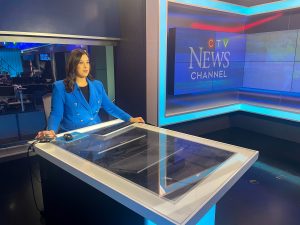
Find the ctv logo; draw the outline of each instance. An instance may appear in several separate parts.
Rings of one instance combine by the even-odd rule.
[[[212,38],[211,37],[208,41],[208,46],[209,48],[213,48],[217,47],[217,48],[223,45],[226,49],[229,42],[229,39],[227,38],[225,38],[221,40],[219,39],[215,40]]]
[[[195,47],[188,47],[190,55],[189,65],[188,69],[190,70],[190,77],[192,80],[215,79],[223,78],[227,78],[226,70],[230,65],[230,52],[227,48],[229,43],[229,39],[225,38],[226,39],[217,39],[209,38],[207,42],[207,46],[205,49],[203,46]]]
[[[208,46],[208,50],[205,50],[203,46],[195,47],[188,47],[190,52],[189,70],[190,69],[194,69],[194,65],[195,66],[199,68],[228,68],[230,63],[229,61],[230,53],[229,51],[218,51],[219,48],[225,46],[223,47],[227,48],[229,41],[229,39],[215,40],[211,38],[207,41]]]

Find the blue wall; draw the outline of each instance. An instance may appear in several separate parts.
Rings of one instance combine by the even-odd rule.
[[[45,115],[43,111],[37,111],[35,112],[28,112],[13,114],[4,115],[0,115],[0,142],[5,143],[4,139],[11,139],[18,140],[26,138],[32,138],[36,135],[38,131],[43,130],[46,128],[46,124]]]
[[[21,54],[19,49],[9,49],[3,48],[1,49],[0,50],[0,73],[1,71],[5,71],[7,72],[13,77],[14,77],[22,73],[23,71],[22,63],[21,58]]]
[[[32,32],[51,33],[94,36],[120,37],[119,13],[118,0],[72,0],[67,1],[57,0],[21,0],[0,0],[0,13],[1,17],[0,24],[0,31],[13,31]]]

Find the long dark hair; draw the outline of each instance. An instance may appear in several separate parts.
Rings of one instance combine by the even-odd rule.
[[[64,80],[64,84],[67,92],[69,93],[73,91],[76,80],[76,70],[78,64],[79,64],[81,57],[85,54],[88,58],[89,56],[86,50],[80,49],[74,49],[72,51],[67,64],[66,69],[66,77]],[[95,79],[93,77],[90,73],[88,76],[88,79],[93,80]]]

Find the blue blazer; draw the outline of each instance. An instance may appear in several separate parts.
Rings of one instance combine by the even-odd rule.
[[[51,104],[51,112],[48,121],[48,130],[54,130],[57,134],[59,128],[63,131],[67,131],[76,129],[96,124],[101,122],[100,118],[98,114],[101,107],[107,112],[113,116],[121,119],[125,121],[130,121],[131,116],[122,110],[110,101],[105,91],[102,83],[97,80],[91,81],[87,79],[89,86],[90,93],[90,97],[89,102],[87,102],[80,89],[76,83],[75,84],[73,92],[67,93],[63,81],[58,81],[54,83]]]

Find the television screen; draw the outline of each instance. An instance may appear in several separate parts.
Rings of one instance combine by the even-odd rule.
[[[51,59],[49,55],[50,54],[45,53],[44,54],[40,54],[40,60],[43,61],[50,61]]]
[[[242,86],[244,69],[245,45],[245,34],[219,32],[193,29],[189,28],[171,28],[169,32],[168,55],[168,93],[175,95],[188,94],[236,88]]]

